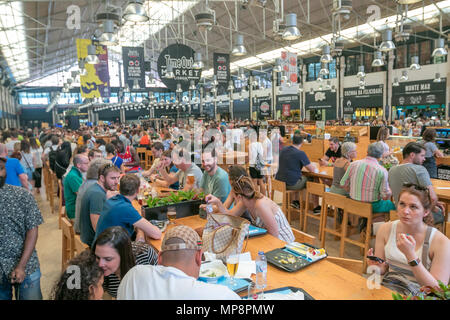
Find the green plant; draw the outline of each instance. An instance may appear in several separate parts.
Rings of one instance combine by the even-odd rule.
[[[446,285],[441,282],[438,279],[439,287],[435,287],[425,286],[420,289],[421,293],[414,297],[411,293],[407,296],[402,295],[398,293],[392,293],[393,300],[450,300],[450,285]]]
[[[178,191],[177,193],[173,192],[170,192],[170,195],[166,197],[162,198],[153,198],[150,196],[147,200],[147,206],[151,208],[179,203],[183,201],[198,200],[203,200],[205,196],[206,195],[202,192],[201,192],[197,194],[194,190],[189,190],[191,191]]]

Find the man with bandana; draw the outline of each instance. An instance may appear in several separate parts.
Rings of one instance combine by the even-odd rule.
[[[38,226],[43,223],[42,215],[32,194],[24,188],[6,184],[6,165],[7,159],[4,157],[0,157],[0,300],[12,300],[13,291],[17,300],[42,300],[42,295],[40,285],[40,279],[41,275],[39,262],[35,248],[38,235]]]

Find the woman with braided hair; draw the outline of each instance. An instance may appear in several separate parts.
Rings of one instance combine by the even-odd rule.
[[[232,190],[236,198],[250,214],[252,224],[258,227],[266,229],[272,235],[288,243],[293,242],[295,239],[291,228],[284,214],[279,206],[274,202],[262,194],[256,189],[250,176],[241,175],[238,179],[232,182]],[[226,214],[230,212],[225,207],[220,200],[212,195],[207,195],[204,200],[209,204],[215,205],[218,209],[219,213]],[[240,210],[241,214],[244,211]]]

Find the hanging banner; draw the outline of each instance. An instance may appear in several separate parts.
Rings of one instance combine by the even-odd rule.
[[[282,104],[282,115],[287,117],[290,116],[291,105],[289,104]]]
[[[290,106],[290,110],[299,110],[300,106],[299,101],[299,95],[297,94],[294,94],[290,95],[278,95],[277,97],[276,106],[276,110],[280,110],[282,112],[284,105],[288,105]]]
[[[186,45],[180,44],[173,44],[164,49],[159,56],[157,63],[158,72],[161,80],[171,91],[176,91],[178,82],[181,86],[183,91],[188,91],[191,80],[194,80],[194,84],[197,85],[200,79],[202,70],[193,68],[194,58],[194,50]],[[170,79],[166,77],[167,67],[169,64],[172,66],[175,77],[176,78]]]
[[[102,45],[97,45],[96,48],[97,48],[96,52],[100,62],[94,65],[85,63],[85,67],[87,71],[87,76],[80,76],[80,91],[82,98],[91,98],[110,97],[110,83],[108,64],[108,58],[107,47]],[[88,54],[87,47],[92,44],[92,40],[88,39],[78,39],[76,40],[78,60],[86,58]]]
[[[356,108],[365,107],[374,107],[379,108],[383,107],[383,85],[375,85],[373,86],[366,86],[365,89],[359,89],[359,87],[344,88],[344,99],[343,104],[344,110],[344,114],[352,114]]]
[[[305,96],[305,102],[306,110],[315,109],[336,109],[336,92],[332,92],[329,90],[325,91],[316,91],[313,95],[308,92]]]
[[[426,80],[406,82],[401,82],[398,87],[393,87],[392,106],[397,106],[429,105],[445,105],[446,101],[446,78],[442,78],[443,82],[437,83],[433,82],[433,80]]]
[[[267,99],[268,100],[260,100],[259,103],[259,118],[262,119],[266,117],[270,117],[271,115],[271,100]]]
[[[296,84],[298,76],[297,75],[297,55],[298,54],[284,51],[281,54],[281,64],[282,70],[286,72],[287,78],[292,84]],[[281,82],[281,86],[284,87],[292,87],[287,85],[287,81],[286,81],[282,79]]]
[[[144,47],[122,47],[122,55],[124,71],[124,79],[129,88],[132,89],[134,84],[134,81],[137,80],[140,88],[143,89],[145,88],[145,72],[144,51]]]
[[[213,57],[214,61],[214,75],[216,75],[218,83],[218,90],[219,94],[226,92],[228,87],[228,83],[230,79],[230,59],[229,54],[218,53],[214,53]]]

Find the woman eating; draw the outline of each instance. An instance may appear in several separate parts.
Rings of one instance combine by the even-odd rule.
[[[422,286],[438,287],[438,280],[442,281],[447,286],[450,275],[450,240],[443,234],[431,226],[432,222],[431,208],[433,204],[427,189],[411,184],[407,184],[400,194],[397,209],[399,220],[393,221],[383,224],[377,233],[374,253],[372,247],[368,252],[369,257],[373,255],[384,260],[383,263],[368,259],[368,265],[378,267],[381,275],[384,275],[383,285],[404,294],[418,295]]]
[[[211,195],[207,195],[204,200],[209,204],[215,205],[221,214],[231,214],[237,216],[239,216],[243,214],[246,209],[249,212],[252,224],[258,227],[266,229],[270,234],[288,243],[293,242],[295,239],[291,228],[284,214],[279,206],[274,202],[257,191],[250,177],[243,175],[236,180],[232,182],[232,190],[238,203],[242,203],[238,208],[231,210],[227,210],[219,199]]]

